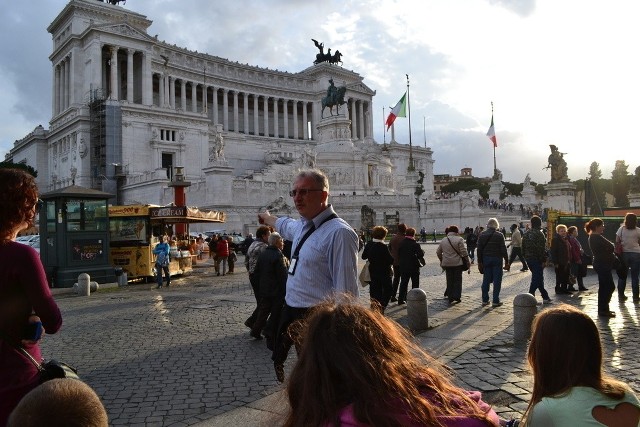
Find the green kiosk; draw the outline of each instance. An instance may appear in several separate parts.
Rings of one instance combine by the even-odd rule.
[[[113,194],[73,185],[68,187],[43,194],[39,197],[44,201],[39,214],[40,240],[40,255],[51,287],[72,287],[81,273],[88,273],[92,281],[99,283],[111,283],[116,281],[115,270],[108,262],[109,243],[108,201]]]

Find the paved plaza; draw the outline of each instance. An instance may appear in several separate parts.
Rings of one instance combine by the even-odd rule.
[[[84,381],[94,388],[105,404],[112,425],[143,426],[277,426],[287,405],[280,385],[276,381],[270,356],[264,342],[252,339],[243,323],[256,305],[243,263],[239,262],[233,275],[216,277],[212,263],[205,261],[197,265],[188,276],[173,278],[171,288],[155,289],[155,283],[131,284],[125,287],[104,288],[88,297],[78,297],[65,290],[53,290],[65,320],[62,329],[42,341],[43,355],[76,365]],[[518,416],[524,411],[532,389],[532,379],[526,368],[524,348],[513,344],[513,297],[528,290],[530,273],[520,272],[519,262],[504,276],[501,295],[504,306],[496,308],[480,306],[480,276],[474,265],[470,275],[464,275],[462,303],[450,306],[444,297],[445,279],[435,257],[436,244],[423,244],[428,265],[421,270],[421,287],[428,296],[429,329],[415,336],[421,345],[453,370],[458,384],[466,388],[482,391],[485,398],[504,417]],[[581,308],[595,320],[602,334],[607,372],[631,385],[636,392],[640,391],[640,361],[637,356],[640,340],[638,306],[629,301],[619,305],[615,295],[611,307],[619,316],[611,319],[599,319],[596,314],[597,278],[590,269],[584,283],[590,290],[569,296],[552,296],[554,303],[566,302]],[[406,307],[391,303],[386,314],[406,326]],[[552,267],[545,270],[545,288],[553,290],[555,281]],[[295,361],[294,351],[284,367],[287,375]],[[368,292],[365,288],[361,300],[368,305]]]

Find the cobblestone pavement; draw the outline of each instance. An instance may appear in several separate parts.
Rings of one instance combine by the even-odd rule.
[[[244,266],[239,262],[234,275],[216,277],[210,264],[206,261],[195,267],[193,274],[173,279],[171,288],[155,289],[155,284],[134,284],[121,288],[104,289],[87,297],[78,297],[61,290],[55,292],[65,322],[58,334],[45,337],[42,343],[43,354],[77,366],[83,379],[94,388],[105,404],[112,425],[149,426],[180,426],[275,425],[286,404],[274,374],[269,352],[262,341],[253,341],[243,323],[256,305]],[[513,345],[513,297],[527,290],[531,275],[518,271],[519,263],[504,276],[501,295],[504,305],[498,308],[480,307],[480,275],[473,265],[471,274],[464,277],[462,302],[451,307],[443,297],[445,278],[436,262],[435,245],[425,244],[428,265],[421,271],[421,288],[427,292],[430,329],[415,336],[421,345],[453,369],[460,386],[483,391],[485,397],[505,418],[524,412],[531,390],[531,377],[526,369],[524,348]],[[640,390],[638,348],[640,341],[638,306],[628,301],[618,307],[616,298],[611,306],[619,316],[606,321],[596,317],[597,279],[592,271],[584,282],[590,290],[569,296],[557,296],[554,303],[566,302],[580,307],[594,318],[602,334],[607,372]],[[392,303],[386,314],[406,326],[406,308]],[[545,287],[553,289],[553,270],[545,269]],[[293,351],[284,369],[289,372],[296,356]],[[366,289],[361,297],[363,303],[369,303]]]

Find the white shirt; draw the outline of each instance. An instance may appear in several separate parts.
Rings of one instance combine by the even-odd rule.
[[[292,240],[292,254],[294,253],[303,235],[310,229],[312,220],[316,229],[307,239],[301,247],[295,269],[295,274],[289,274],[287,280],[285,301],[288,306],[299,308],[308,308],[338,294],[346,293],[357,297],[359,292],[357,278],[358,274],[357,267],[358,239],[354,230],[347,222],[340,218],[332,219],[322,224],[322,220],[335,213],[331,205],[310,221],[303,218],[296,220],[286,217],[277,218],[276,229],[285,240]]]

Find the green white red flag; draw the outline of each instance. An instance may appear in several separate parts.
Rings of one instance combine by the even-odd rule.
[[[493,143],[494,148],[497,147],[497,139],[495,133],[494,125],[493,114],[492,115],[491,124],[487,134],[486,134]]]
[[[387,131],[395,121],[396,117],[406,117],[406,109],[407,105],[406,98],[406,92],[402,97],[392,109],[387,118],[385,123],[387,127]]]

